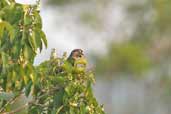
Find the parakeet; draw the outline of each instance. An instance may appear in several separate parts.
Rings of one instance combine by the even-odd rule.
[[[73,67],[75,62],[76,61],[82,57],[84,56],[83,51],[84,50],[78,49],[74,49],[71,53],[69,57],[68,56],[67,60]]]

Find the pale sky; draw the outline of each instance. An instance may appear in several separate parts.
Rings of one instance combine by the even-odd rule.
[[[87,4],[78,4],[70,5],[66,7],[63,8],[59,7],[48,7],[44,5],[41,6],[41,14],[43,22],[43,29],[47,37],[48,43],[48,48],[43,50],[35,59],[35,64],[38,64],[45,60],[49,59],[50,52],[52,48],[56,48],[57,50],[58,55],[61,56],[63,52],[67,51],[68,55],[72,50],[76,48],[80,48],[83,49],[86,54],[90,52],[95,52],[102,53],[106,52],[107,42],[109,42],[114,39],[114,40],[121,39],[121,34],[118,28],[119,25],[119,28],[122,21],[123,23],[123,9],[118,5],[114,6],[116,4],[112,3],[107,7],[104,9],[100,7],[94,7],[94,5],[90,4],[89,5],[87,1]],[[97,10],[97,13],[101,12],[100,13],[100,18],[102,22],[102,29],[98,30],[97,31],[89,27],[88,25],[81,23],[79,18],[80,12],[88,11],[90,10]],[[32,4],[36,3],[36,0],[16,0],[16,2],[24,4]],[[43,0],[41,1],[44,2]]]
[[[35,4],[37,0],[14,0],[17,2],[23,4]]]

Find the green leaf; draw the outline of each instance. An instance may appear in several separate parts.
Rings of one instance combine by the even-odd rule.
[[[57,82],[60,83],[64,83],[66,79],[64,77],[60,76],[59,75],[56,79]]]
[[[34,21],[36,28],[41,29],[42,29],[42,22],[40,14],[36,11],[35,13],[34,11],[34,17],[35,17]]]
[[[29,80],[28,76],[26,75],[24,75],[22,76],[25,84],[27,84]]]
[[[47,48],[47,41],[45,33],[41,30],[40,33],[41,38],[46,48]]]
[[[54,97],[54,104],[53,105],[58,108],[63,104],[63,100],[64,90],[60,90],[59,93],[58,91]]]
[[[14,31],[13,26],[6,22],[6,28],[9,34],[9,36],[11,41],[14,39],[15,35]]]
[[[3,52],[1,52],[2,61],[3,67],[4,69],[8,64],[8,58],[7,54],[6,54]]]
[[[31,79],[34,85],[36,82],[36,76],[31,73],[30,76]]]
[[[35,33],[33,31],[32,35],[29,36],[28,39],[30,45],[34,53],[35,52],[36,52],[37,47],[35,39]]]
[[[24,18],[24,24],[25,26],[33,24],[32,23],[32,21],[31,16],[27,15],[25,15]]]
[[[31,81],[26,85],[25,90],[25,95],[28,96],[29,96],[31,89],[32,85],[32,81]]]
[[[14,39],[15,35],[13,27],[11,24],[5,21],[1,21],[3,22],[0,22],[0,38],[3,36],[4,32],[5,29],[8,33],[9,37],[11,41]]]
[[[33,55],[32,50],[29,46],[25,45],[24,48],[24,57],[25,59],[30,61]]]
[[[42,45],[41,36],[38,29],[34,29],[33,33],[34,31],[34,34],[33,34],[35,38],[35,42],[37,46],[37,49],[38,47],[41,53],[42,49]]]
[[[2,38],[4,33],[4,27],[5,27],[3,23],[1,21],[0,23],[0,38]]]

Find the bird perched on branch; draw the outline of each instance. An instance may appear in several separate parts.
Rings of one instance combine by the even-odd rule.
[[[68,62],[71,63],[72,66],[74,66],[75,62],[79,59],[83,57],[84,57],[83,50],[79,49],[74,49],[71,53],[69,57],[67,59]]]

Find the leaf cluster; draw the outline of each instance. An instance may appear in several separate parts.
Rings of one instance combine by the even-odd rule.
[[[51,114],[104,114],[104,113],[101,106],[99,106],[96,100],[93,95],[91,86],[94,81],[94,77],[92,72],[86,70],[85,66],[80,64],[82,64],[86,60],[81,60],[75,61],[76,65],[78,63],[79,65],[72,66],[65,58],[54,58],[56,59],[51,59],[48,61],[46,61],[39,65],[36,69],[39,79],[38,83],[34,87],[34,96],[37,102],[30,106],[30,110],[31,114],[33,113],[33,112],[38,114],[44,112],[42,113]]]
[[[38,66],[33,66],[35,55],[36,57],[37,52],[42,50],[43,46],[47,47],[47,42],[46,37],[42,29],[42,23],[38,8],[39,4],[35,5],[23,5],[19,4],[12,0],[1,0],[0,3],[0,113],[3,114],[25,113],[28,114],[104,114],[103,110],[98,104],[96,100],[93,95],[91,86],[94,81],[94,77],[92,73],[86,70],[86,66],[87,62],[85,58],[81,58],[74,62],[74,66],[68,61],[67,61],[65,56],[61,58],[52,58],[49,60],[44,62]],[[25,103],[21,106],[14,108],[14,105],[22,98]],[[28,111],[21,112],[26,109]]]
[[[36,55],[38,50],[42,51],[43,45],[47,46],[46,36],[42,30],[42,25],[41,18],[37,9],[37,6],[25,5],[18,4],[14,2],[7,2],[3,0],[0,2],[1,7],[0,14],[0,84],[3,90],[7,92],[10,91],[19,91],[23,89],[24,86],[28,84],[30,79],[32,79],[32,76],[35,75],[35,70],[33,65],[34,59]]]

